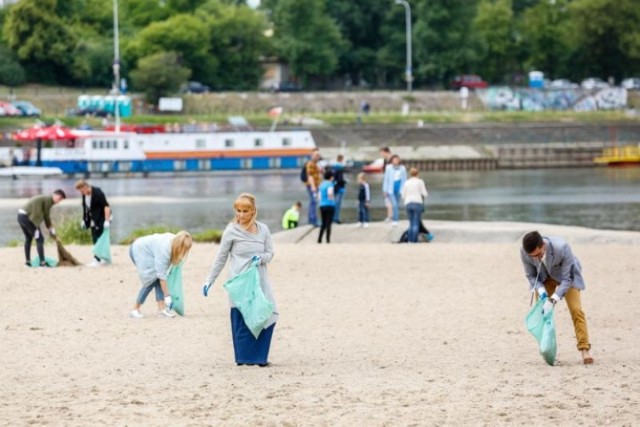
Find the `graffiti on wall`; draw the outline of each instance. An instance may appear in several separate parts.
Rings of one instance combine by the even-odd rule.
[[[616,109],[625,108],[627,104],[627,90],[623,88],[609,88],[592,91],[580,89],[567,89],[559,90],[500,87],[492,87],[477,90],[477,95],[487,108],[497,110],[518,110],[529,111],[562,110],[587,111]]]

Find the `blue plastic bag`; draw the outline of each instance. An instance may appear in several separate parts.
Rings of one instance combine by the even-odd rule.
[[[184,316],[184,298],[182,276],[182,268],[183,262],[180,262],[177,266],[172,266],[168,276],[167,277],[167,284],[172,300],[172,309],[181,316]]]
[[[243,316],[246,325],[253,335],[257,339],[266,324],[273,315],[273,305],[265,296],[260,285],[260,276],[257,265],[254,261],[248,269],[224,283],[224,287],[227,291],[231,299]]]
[[[94,245],[92,249],[92,253],[100,259],[111,263],[112,258],[110,248],[110,237],[109,228],[105,228],[103,232]]]
[[[540,298],[528,314],[525,320],[526,326],[528,330],[535,338],[538,342],[540,353],[548,365],[554,365],[557,353],[557,346],[555,326],[553,316],[553,310],[545,315],[543,315],[542,310],[545,300]]]

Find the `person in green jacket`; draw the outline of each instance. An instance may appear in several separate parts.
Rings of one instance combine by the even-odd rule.
[[[40,225],[43,221],[49,231],[50,236],[55,237],[55,230],[50,218],[50,213],[52,206],[59,203],[67,197],[63,190],[59,189],[54,191],[51,196],[42,195],[33,197],[19,210],[17,219],[25,237],[24,249],[27,266],[31,267],[31,244],[33,239],[36,239],[37,250],[40,261],[40,267],[47,267],[44,254],[44,237],[40,229]]]
[[[295,228],[298,226],[300,211],[302,207],[302,203],[298,200],[290,209],[286,211],[283,217],[282,221],[282,225],[283,229],[290,229]]]

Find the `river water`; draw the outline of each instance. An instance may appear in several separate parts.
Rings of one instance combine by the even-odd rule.
[[[601,229],[640,230],[640,168],[587,168],[581,169],[510,170],[423,173],[429,193],[425,215],[425,224],[430,220],[495,221],[515,221],[575,225]],[[223,228],[233,216],[232,203],[238,194],[245,191],[254,193],[258,199],[259,219],[268,224],[272,231],[279,230],[282,214],[296,200],[301,200],[306,208],[308,202],[305,189],[299,179],[299,171],[265,173],[218,173],[196,176],[158,176],[146,178],[96,178],[89,181],[104,190],[113,208],[112,239],[117,241],[135,229],[153,225],[170,225],[196,232],[212,228]],[[54,221],[62,216],[80,216],[81,208],[79,194],[73,189],[74,179],[40,179],[0,180],[0,246],[14,239],[21,239],[22,235],[16,221],[16,212],[22,203],[16,199],[51,192],[57,188],[65,190],[69,198],[53,210]],[[357,215],[356,204],[357,188],[355,175],[347,175],[349,182],[342,212],[342,222],[355,222]],[[381,191],[381,175],[369,175],[372,192],[372,221],[385,219],[385,212]],[[306,209],[301,222],[306,224]]]

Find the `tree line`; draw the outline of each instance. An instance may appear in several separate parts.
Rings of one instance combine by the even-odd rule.
[[[119,14],[122,75],[130,79],[135,90],[146,90],[152,97],[189,79],[200,81],[214,90],[255,90],[262,76],[264,60],[276,60],[288,64],[295,82],[309,89],[380,88],[403,88],[405,75],[405,9],[391,0],[263,0],[257,10],[250,7],[242,0],[119,0]],[[640,0],[408,0],[411,6],[414,87],[433,88],[447,87],[453,77],[459,74],[478,74],[493,84],[517,84],[529,70],[542,70],[548,77],[578,80],[589,76],[620,79],[640,74]],[[89,87],[110,87],[113,79],[113,12],[111,0],[20,0],[16,4],[0,10],[0,84],[13,86],[28,82]]]

